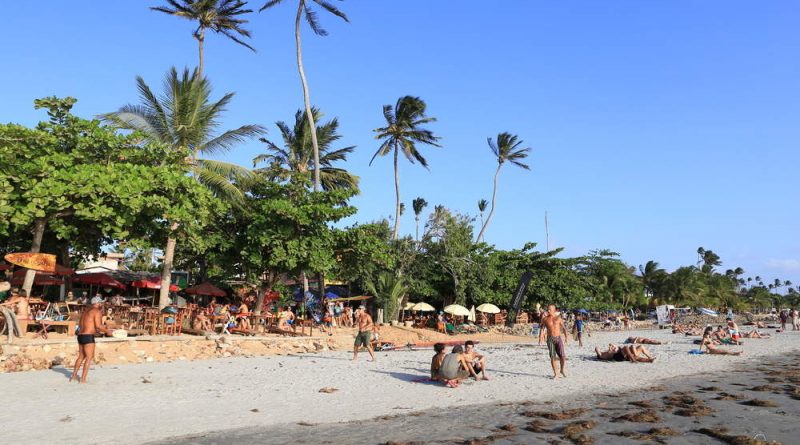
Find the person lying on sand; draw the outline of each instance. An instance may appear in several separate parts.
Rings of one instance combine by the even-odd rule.
[[[474,370],[471,364],[467,360],[463,352],[464,348],[460,345],[453,346],[452,353],[446,355],[439,370],[439,374],[442,380],[448,387],[457,388],[461,381],[472,375],[477,380],[481,379]]]
[[[759,332],[756,328],[754,330],[747,332],[742,332],[742,338],[750,338],[763,339],[767,339],[771,338],[771,335],[769,334]]]
[[[628,345],[618,346],[610,343],[607,351],[601,351],[599,347],[594,348],[599,360],[608,361],[629,361],[635,363],[641,362],[646,363],[652,363],[656,360],[644,346],[638,345]]]
[[[723,349],[717,347],[714,343],[712,339],[712,335],[713,327],[709,326],[705,330],[702,341],[699,348],[699,351],[702,352],[704,346],[705,346],[709,354],[726,355],[741,355],[743,351],[730,351]]]
[[[476,374],[482,374],[483,380],[488,380],[486,373],[486,361],[484,356],[476,352],[474,346],[474,342],[471,340],[466,341],[464,346],[465,350],[464,355],[467,361],[471,364],[473,369]]]
[[[669,344],[672,343],[668,341],[664,342],[643,337],[632,337],[627,338],[624,343],[627,344],[645,344],[656,345]]]
[[[442,381],[443,379],[440,374],[440,370],[442,366],[444,359],[446,356],[445,349],[445,345],[442,343],[435,343],[434,346],[434,350],[436,353],[433,357],[431,363],[431,380],[438,381]]]

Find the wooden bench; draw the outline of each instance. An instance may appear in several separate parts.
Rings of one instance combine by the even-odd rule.
[[[75,336],[75,330],[76,322],[71,320],[65,321],[57,321],[45,320],[48,327],[58,328],[62,327],[66,328],[67,335],[71,336]],[[19,326],[21,332],[26,333],[29,327],[35,327],[40,330],[42,325],[39,321],[28,320],[18,320]]]

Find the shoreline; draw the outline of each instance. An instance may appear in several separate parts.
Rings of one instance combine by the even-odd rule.
[[[655,382],[698,374],[722,372],[738,366],[750,367],[760,359],[796,352],[800,343],[800,333],[782,333],[769,340],[746,340],[741,357],[688,354],[693,338],[652,330],[599,332],[587,339],[583,348],[568,344],[567,379],[551,380],[546,348],[532,343],[481,345],[477,349],[487,355],[491,381],[467,382],[456,390],[421,381],[428,373],[431,350],[379,352],[377,363],[366,362],[367,354],[359,354],[359,363],[351,363],[351,353],[345,350],[294,355],[223,358],[193,362],[184,361],[96,367],[91,371],[88,385],[66,384],[69,370],[61,367],[46,371],[0,374],[7,409],[0,413],[0,423],[9,441],[46,441],[56,437],[68,444],[139,444],[189,436],[213,436],[216,432],[240,432],[242,428],[279,429],[297,423],[328,424],[439,410],[452,414],[475,404],[485,408],[487,403],[519,403],[534,399],[539,403],[558,403],[602,391],[629,391],[651,386]],[[655,364],[599,362],[591,359],[593,347],[622,342],[629,334],[674,341],[668,345],[647,347],[660,358]],[[338,389],[331,393],[318,392],[327,386]]]

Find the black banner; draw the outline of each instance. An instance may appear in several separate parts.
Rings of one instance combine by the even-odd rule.
[[[506,327],[513,327],[515,323],[517,315],[524,299],[528,284],[532,278],[533,274],[531,271],[527,271],[522,276],[515,291],[511,302],[506,321]]]

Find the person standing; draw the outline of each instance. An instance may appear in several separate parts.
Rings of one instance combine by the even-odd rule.
[[[75,364],[74,369],[69,381],[75,380],[82,365],[83,371],[79,383],[86,383],[89,370],[91,364],[94,359],[95,347],[95,335],[99,332],[110,335],[111,331],[102,326],[102,315],[101,311],[104,301],[101,297],[92,297],[91,303],[91,307],[81,315],[79,326],[79,333],[77,337],[79,348],[79,353]]]
[[[374,324],[371,316],[367,313],[366,309],[362,304],[356,312],[356,323],[358,327],[358,332],[355,339],[353,361],[357,360],[359,349],[362,346],[366,347],[371,357],[372,361],[375,361],[375,356],[371,345],[371,341],[373,326]]]
[[[583,347],[582,338],[586,328],[586,325],[582,314],[576,315],[574,326],[575,334],[575,338],[578,342],[579,346]]]
[[[781,330],[784,331],[786,330],[786,324],[788,320],[788,314],[786,309],[780,311],[779,316],[780,321],[781,325]]]
[[[563,337],[566,331],[563,319],[557,311],[555,305],[549,304],[547,313],[542,320],[542,328],[540,332],[539,343],[541,344],[546,332],[547,343],[553,374],[553,379],[556,379],[560,376],[556,366],[557,358],[560,363],[560,375],[566,378],[565,369],[565,360],[566,360]]]
[[[793,330],[798,331],[796,330],[800,330],[800,314],[796,308],[793,308],[791,314]]]

